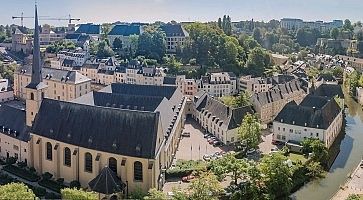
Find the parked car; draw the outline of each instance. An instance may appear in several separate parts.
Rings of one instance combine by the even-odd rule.
[[[223,143],[219,141],[214,141],[213,144],[214,147],[221,146],[223,145]]]
[[[211,160],[211,158],[208,154],[204,154],[206,155],[203,155],[203,160],[207,161]]]
[[[211,137],[207,139],[208,142],[213,141],[217,138],[214,137]]]
[[[186,132],[182,133],[182,136],[185,137],[190,137],[190,132]]]
[[[250,155],[251,155],[255,153],[256,151],[256,150],[252,148],[246,151],[248,152],[245,154]]]
[[[182,182],[189,182],[195,178],[195,176],[191,175],[183,177],[182,178]]]

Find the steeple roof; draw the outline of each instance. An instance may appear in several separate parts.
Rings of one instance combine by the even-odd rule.
[[[39,26],[38,19],[37,6],[35,6],[35,22],[34,35],[34,39],[33,46],[34,44],[33,51],[33,59],[32,70],[31,81],[27,88],[36,89],[41,89],[47,86],[43,83],[42,82],[42,72],[41,60],[40,51],[39,32]]]

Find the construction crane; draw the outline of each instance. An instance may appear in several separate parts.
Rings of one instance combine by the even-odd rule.
[[[82,19],[78,18],[72,18],[70,14],[69,17],[70,18],[46,18],[50,16],[40,16],[40,20],[57,20],[59,21],[66,20],[70,23],[68,24],[72,24],[72,21],[79,21]],[[24,23],[24,19],[31,19],[35,17],[24,17],[24,15],[22,11],[21,16],[12,16],[12,19],[21,19],[21,25],[22,27]]]
[[[21,16],[12,16],[12,19],[21,19],[21,25],[23,28],[24,24],[24,19],[28,19],[29,18],[30,19],[35,17],[24,17],[24,13],[22,11]],[[42,17],[50,17],[48,16],[39,16]]]

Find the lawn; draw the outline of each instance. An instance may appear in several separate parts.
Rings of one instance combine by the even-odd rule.
[[[290,153],[288,157],[288,159],[292,160],[291,161],[296,163],[297,162],[300,160],[303,164],[304,163],[308,160],[304,157],[304,155],[294,153]]]

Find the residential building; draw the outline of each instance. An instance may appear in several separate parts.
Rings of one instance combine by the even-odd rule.
[[[89,53],[87,51],[79,50],[81,49],[77,49],[75,50],[63,50],[58,52],[57,54],[57,58],[58,58],[64,61],[64,60],[68,60],[73,61],[72,66],[70,67],[79,66],[83,66],[83,64],[87,61],[89,57]]]
[[[241,76],[239,79],[239,92],[246,91],[252,94],[256,93],[265,92],[269,90],[274,86],[279,84],[283,84],[293,80],[296,78],[292,75],[278,75],[266,78],[258,77],[253,78],[253,77],[249,75],[247,76]]]
[[[15,31],[12,36],[12,45],[11,50],[15,52],[22,52],[26,54],[30,54],[32,50],[33,45],[32,43],[32,39],[28,37],[28,35],[24,33],[18,28],[16,28]]]
[[[79,97],[91,91],[91,80],[85,76],[78,72],[59,69],[47,68],[43,68],[42,73],[43,82],[48,86],[46,93],[46,95],[48,98],[66,101],[69,101]],[[14,74],[14,95],[22,99],[26,99],[26,92],[25,87],[30,83],[31,79],[31,75],[32,67],[26,65],[19,68]]]
[[[336,57],[335,55],[335,58],[346,62],[348,67],[352,67],[361,72],[363,71],[363,59],[359,58],[352,57],[348,56],[341,55],[337,55]]]
[[[90,41],[92,40],[91,36],[84,33],[69,33],[65,36],[64,41],[68,42],[72,42],[73,43],[78,47],[82,48],[84,51],[89,52],[90,48]]]
[[[235,74],[231,72],[222,72],[218,73],[211,73],[206,76],[202,76],[200,82],[199,80],[198,88],[199,92],[201,90],[207,92],[211,95],[215,97],[230,96],[238,93],[237,86],[237,78]]]
[[[165,31],[166,37],[167,48],[167,53],[176,53],[177,47],[183,45],[187,37],[189,37],[189,35],[188,33],[181,24],[168,24],[160,26],[160,28],[164,33]]]
[[[281,19],[280,23],[280,27],[288,30],[298,30],[298,29],[303,27],[304,23],[303,20],[299,19],[288,18],[285,18]]]
[[[265,127],[274,120],[274,119],[286,104],[292,101],[299,103],[302,101],[306,94],[306,93],[300,85],[300,82],[297,80],[292,80],[292,81],[282,84],[277,85],[268,91],[253,94],[252,97],[253,106],[256,112],[260,118],[263,125]]]
[[[10,101],[14,99],[14,94],[12,89],[10,88],[8,79],[0,79],[0,103]]]
[[[338,85],[338,82],[336,78],[331,74],[320,74],[317,78],[315,82],[315,86],[318,87],[323,84],[331,84]]]
[[[176,77],[176,84],[178,88],[183,94],[183,95],[188,96],[194,96],[198,91],[198,87],[197,83],[195,79],[187,79],[185,75],[181,75]]]
[[[213,134],[218,139],[225,144],[230,144],[236,142],[238,138],[237,131],[243,120],[244,116],[248,113],[252,114],[253,110],[249,106],[237,108],[233,108],[224,104],[206,92],[200,90],[192,99],[192,105],[191,114],[192,118],[196,120],[206,132]]]
[[[113,46],[113,43],[116,38],[118,38],[121,40],[123,49],[127,49],[131,47],[131,36],[138,36],[142,34],[143,32],[144,31],[142,26],[134,24],[121,24],[119,25],[115,25],[108,34],[108,38],[110,42],[111,46]]]
[[[321,140],[328,149],[332,145],[336,137],[340,133],[343,121],[343,110],[333,98],[310,95],[307,95],[300,105],[293,101],[287,104],[277,116],[273,123],[273,141],[290,142],[288,141],[300,142],[307,138],[315,138]]]
[[[329,32],[331,29],[336,28],[341,28],[343,25],[343,21],[341,20],[334,20],[331,22],[316,21],[314,22],[306,22],[301,19],[287,18],[283,18],[280,22],[280,27],[289,30],[297,30],[304,27],[312,29],[317,29],[322,32]]]
[[[361,87],[357,87],[356,90],[356,97],[359,104],[363,105],[363,88]]]
[[[46,46],[54,43],[55,42],[59,41],[64,39],[66,34],[65,31],[58,31],[56,32],[52,30],[50,25],[46,24],[45,24],[41,27],[41,31],[39,35],[40,39],[40,45],[42,46]]]

